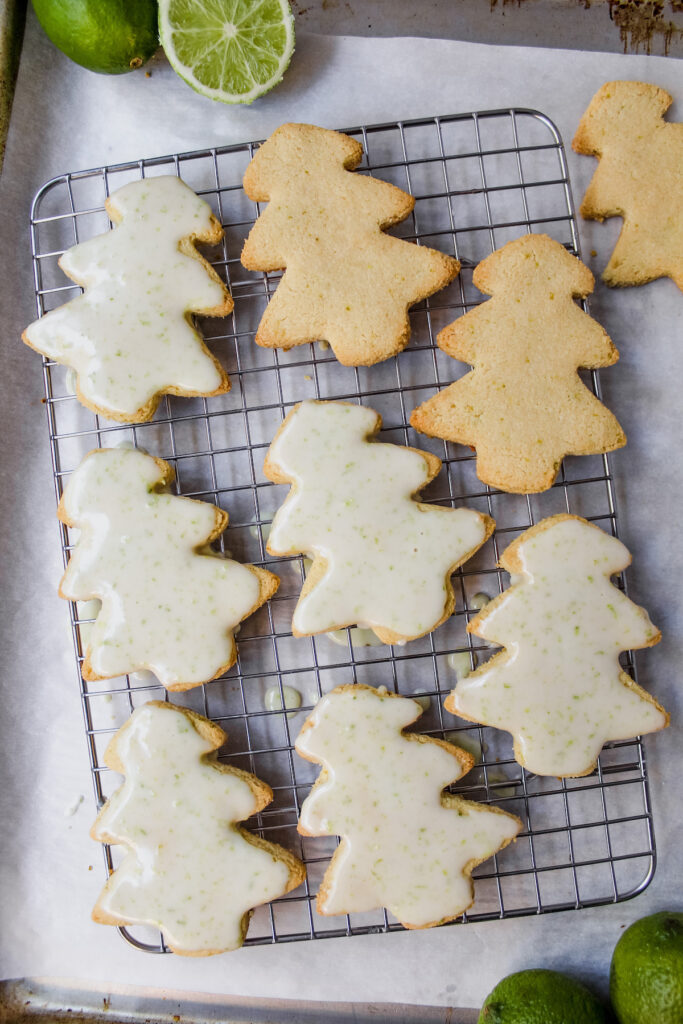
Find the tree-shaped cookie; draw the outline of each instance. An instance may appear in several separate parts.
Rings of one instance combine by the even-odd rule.
[[[620,541],[577,516],[557,515],[544,520],[525,532],[505,550],[499,565],[516,577],[513,586],[487,605],[468,626],[468,631],[506,648],[458,683],[444,707],[461,717],[508,731],[513,735],[517,762],[536,774],[563,777],[590,774],[605,741],[624,739],[663,728],[668,724],[668,714],[620,668],[620,652],[654,645],[661,638],[644,609],[631,602],[609,579],[630,564],[630,554]]]
[[[454,745],[427,736],[402,732],[422,714],[418,702],[363,685],[344,685],[325,695],[308,717],[296,741],[296,751],[307,760],[323,765],[320,776],[302,806],[298,831],[307,836],[341,835],[342,839],[326,871],[317,898],[317,910],[324,916],[386,908],[407,928],[426,928],[458,917],[472,904],[474,895],[471,874],[474,867],[510,843],[520,831],[521,821],[506,812],[444,793],[444,788],[464,775],[474,764],[471,756]]]
[[[168,690],[184,690],[209,681],[230,667],[236,659],[234,628],[273,594],[279,583],[278,577],[262,569],[219,556],[208,547],[226,528],[229,515],[214,505],[162,492],[174,477],[170,464],[134,449],[102,449],[90,452],[70,478],[59,503],[58,518],[81,532],[60,586],[60,596],[73,600],[101,599],[102,607],[89,634],[82,670],[84,679],[108,678],[138,670],[152,670]]]
[[[287,349],[313,340],[328,340],[338,360],[345,365],[371,365],[397,354],[408,342],[410,331],[408,307],[446,286],[459,272],[459,262],[443,253],[387,235],[384,229],[405,219],[414,208],[414,198],[391,184],[352,171],[362,161],[362,145],[346,135],[305,124],[284,124],[257,151],[244,176],[244,188],[251,200],[269,202],[249,234],[240,257],[246,269],[266,271],[287,269],[262,317],[255,341],[261,346]]]
[[[594,279],[588,268],[547,235],[527,235],[494,252],[476,267],[473,279],[477,288],[494,297],[461,317],[438,334],[438,346],[454,358],[473,365],[473,370],[419,406],[411,415],[411,425],[426,434],[477,448],[477,475],[482,482],[509,492],[523,493],[544,491],[552,485],[564,456],[607,452],[625,445],[627,438],[616,419],[582,382],[576,369],[609,366],[617,361],[618,353],[604,329],[577,306],[572,297],[585,297],[593,290]]]
[[[114,193],[105,204],[115,229],[70,248],[58,261],[63,271],[86,291],[33,323],[23,332],[23,341],[44,355],[74,369],[77,375],[77,396],[84,405],[110,418],[127,423],[151,419],[162,395],[217,395],[230,389],[228,376],[203,342],[191,320],[191,314],[225,316],[234,308],[231,296],[215,272],[195,248],[195,242],[217,243],[223,231],[207,204],[175,176],[164,176],[132,182]]]
[[[274,482],[294,485],[275,517],[268,541],[268,552],[278,555],[305,553],[313,560],[293,616],[293,633],[300,637],[358,624],[371,628],[384,643],[394,643],[416,638],[433,630],[453,612],[455,598],[449,576],[484,543],[493,530],[494,521],[476,511],[423,504],[412,499],[439,472],[441,461],[429,452],[370,440],[381,427],[381,417],[371,409],[343,403],[306,401],[293,407],[270,446],[264,467],[265,475]]]
[[[664,121],[664,115],[672,102],[672,95],[654,85],[635,81],[607,82],[593,97],[579,124],[573,143],[575,152],[598,157],[599,163],[584,197],[580,212],[587,219],[603,220],[617,215],[623,218],[622,230],[602,278],[610,286],[639,285],[663,276],[669,276],[683,290],[683,124]]]
[[[253,908],[281,896],[301,883],[306,875],[303,864],[287,850],[246,831],[238,824],[267,806],[273,798],[271,787],[250,773],[216,762],[217,749],[226,742],[226,734],[212,722],[190,710],[154,701],[139,707],[112,739],[105,754],[106,765],[125,776],[125,781],[102,808],[90,833],[95,840],[126,847],[125,857],[106,883],[93,909],[93,920],[110,925],[148,924],[159,928],[172,951],[189,956],[210,955],[234,949],[243,943]]]

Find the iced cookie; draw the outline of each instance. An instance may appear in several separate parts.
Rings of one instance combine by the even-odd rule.
[[[277,591],[278,577],[260,568],[242,564],[213,552],[209,546],[226,528],[229,515],[212,504],[162,492],[174,477],[170,464],[133,449],[102,449],[90,452],[70,478],[57,508],[60,520],[81,531],[60,586],[60,596],[72,600],[101,599],[102,607],[88,636],[82,672],[86,681],[147,669],[153,672],[168,690],[187,690],[222,674],[236,661],[235,627]]]
[[[619,667],[620,652],[652,646],[661,638],[644,609],[634,604],[609,579],[630,564],[630,554],[620,541],[579,517],[563,514],[545,519],[521,535],[505,550],[499,565],[513,575],[513,585],[484,608],[468,625],[469,632],[506,648],[459,682],[444,704],[447,710],[469,720],[512,732],[516,760],[530,771],[543,776],[574,777],[591,773],[604,743],[665,728],[669,715]]]
[[[598,157],[599,163],[581,204],[581,214],[587,219],[603,220],[617,215],[624,219],[621,233],[602,278],[610,286],[638,285],[668,275],[683,291],[683,124],[664,121],[664,115],[672,102],[671,95],[654,85],[635,81],[608,82],[596,93],[580,121],[573,143],[575,152]]]
[[[325,873],[317,898],[317,911],[327,916],[386,908],[407,928],[428,928],[458,917],[473,903],[474,893],[471,874],[474,867],[512,842],[522,827],[519,819],[494,807],[474,803],[443,791],[446,786],[463,776],[473,766],[472,756],[448,742],[402,731],[419,717],[422,709],[416,701],[359,684],[342,686],[325,695],[310,714],[296,741],[296,751],[305,759],[322,765],[320,776],[302,806],[298,830],[306,836],[339,835],[343,838]]]
[[[242,251],[242,265],[251,270],[270,271],[287,269],[263,315],[255,342],[268,348],[286,348],[321,339],[329,342],[338,360],[345,365],[372,365],[399,353],[406,345],[410,336],[409,307],[446,286],[459,273],[459,261],[440,252],[384,234],[385,228],[404,220],[414,208],[414,198],[396,187],[367,175],[350,173],[361,163],[362,145],[344,134],[305,124],[284,124],[257,151],[244,176],[244,189],[252,200],[269,203],[250,232]]]
[[[292,489],[274,519],[266,548],[274,555],[306,554],[313,560],[293,616],[293,635],[304,636],[356,625],[370,627],[385,644],[417,638],[433,630],[453,612],[455,599],[449,576],[483,544],[493,531],[494,521],[476,511],[423,504],[412,498],[436,476],[442,464],[436,456],[416,449],[371,441],[381,426],[381,417],[371,409],[343,403],[306,401],[295,406],[284,421],[269,448],[264,467],[265,476],[277,483],[292,483]]]
[[[120,844],[126,848],[124,859],[109,878],[93,909],[93,920],[110,925],[144,924],[159,927],[168,946],[176,953],[189,956],[205,956],[235,949],[243,943],[253,909],[294,889],[305,877],[304,865],[287,850],[246,831],[238,824],[267,806],[273,799],[272,789],[253,774],[216,762],[217,750],[226,742],[226,734],[211,721],[189,710],[160,702],[150,702],[138,708],[112,739],[105,754],[105,763],[126,778],[100,812],[91,831],[92,838],[105,843]]]
[[[230,390],[229,377],[203,342],[192,322],[192,314],[225,316],[234,308],[231,296],[211,266],[195,249],[196,242],[215,243],[222,239],[223,230],[206,203],[174,175],[134,181],[115,192],[105,204],[115,229],[70,248],[58,261],[63,271],[86,291],[33,323],[21,335],[29,346],[76,371],[77,397],[89,408],[113,420],[132,423],[151,419],[163,394],[213,396]]]
[[[575,304],[573,297],[585,297],[593,290],[594,280],[587,266],[546,235],[528,235],[504,245],[476,267],[473,279],[476,286],[492,298],[464,315],[438,333],[438,346],[452,357],[472,365],[474,369],[418,407],[411,416],[411,425],[425,434],[477,448],[477,476],[485,483],[510,493],[542,492],[553,484],[564,456],[607,452],[625,445],[626,437],[615,417],[585,386],[578,375],[578,367],[595,368],[614,364],[619,355],[604,329]]]

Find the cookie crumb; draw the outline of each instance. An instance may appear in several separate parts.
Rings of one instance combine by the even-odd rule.
[[[84,800],[84,794],[79,794],[65,810],[63,815],[66,817],[71,817],[75,815],[79,809]]]

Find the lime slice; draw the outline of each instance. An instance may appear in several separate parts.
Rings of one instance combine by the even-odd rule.
[[[207,97],[227,103],[249,103],[268,91],[280,81],[290,61],[294,48],[293,18],[288,0],[159,0],[159,28],[161,43],[174,70],[194,89]]]

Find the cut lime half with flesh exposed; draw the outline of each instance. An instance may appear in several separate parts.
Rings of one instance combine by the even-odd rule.
[[[269,90],[280,81],[290,61],[294,48],[294,31],[293,18],[288,0],[159,0],[159,28],[161,43],[174,70],[198,92],[213,99],[228,103],[249,103]]]

